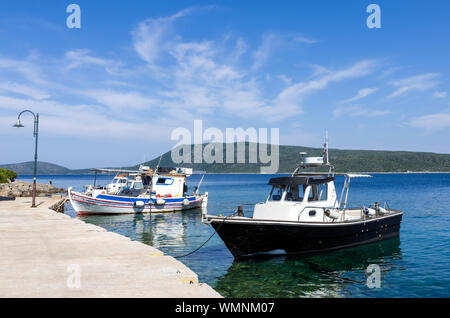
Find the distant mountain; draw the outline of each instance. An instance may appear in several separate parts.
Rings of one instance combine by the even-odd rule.
[[[63,174],[68,174],[71,170],[65,167],[50,163],[37,161],[37,174],[43,175],[44,174],[56,174],[54,175]],[[32,175],[34,172],[34,161],[29,161],[31,162],[27,162],[12,164],[0,164],[0,168],[12,170],[21,175]]]
[[[335,165],[335,172],[406,172],[410,171],[427,172],[450,172],[450,154],[441,154],[425,152],[390,151],[329,149],[330,162]],[[249,163],[249,148],[250,144],[245,142],[245,151],[238,151],[238,144],[234,143],[234,153],[235,163],[185,163],[179,164],[172,161],[171,151],[164,153],[161,158],[160,167],[181,166],[191,168],[195,171],[204,171],[208,173],[260,173],[261,163]],[[308,156],[322,156],[324,149],[298,146],[289,146],[281,145],[279,149],[279,173],[288,173],[293,171],[300,162],[299,152],[307,152]],[[91,174],[90,169],[81,169],[73,170],[54,164],[43,162],[38,162],[38,174]],[[19,174],[33,174],[33,162],[26,163],[2,165],[0,167],[15,171]],[[158,157],[142,164],[149,166],[154,169],[158,164],[160,158]],[[245,158],[245,163],[237,163],[238,153]],[[264,144],[251,144],[259,151],[259,147],[268,147]],[[120,169],[137,169],[139,164],[128,167],[123,167]],[[226,143],[222,148],[224,162],[226,155]],[[194,146],[190,144],[191,150],[191,159],[193,159],[194,151]],[[203,143],[202,151],[208,145]],[[267,150],[270,156],[270,146]]]

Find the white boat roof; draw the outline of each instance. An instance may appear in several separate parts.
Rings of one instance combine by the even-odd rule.
[[[100,172],[117,173],[131,174],[135,175],[150,174],[160,176],[170,176],[174,177],[185,176],[189,176],[190,174],[189,175],[185,173],[170,173],[160,172],[155,174],[153,170],[149,171],[147,170],[135,170],[117,169],[103,168],[101,169],[91,169],[91,171],[96,172]]]
[[[345,175],[348,176],[350,178],[370,178],[373,176],[366,174],[356,174],[350,173]]]
[[[98,172],[106,172],[123,173],[135,173],[137,174],[150,173],[150,171],[140,170],[132,170],[114,169],[108,169],[104,168],[106,169],[91,169],[91,171]]]

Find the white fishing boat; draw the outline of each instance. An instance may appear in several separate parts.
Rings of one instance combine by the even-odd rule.
[[[154,213],[180,211],[189,209],[200,208],[206,208],[208,199],[208,193],[200,194],[198,190],[204,177],[191,194],[188,194],[188,189],[186,185],[186,178],[192,174],[192,169],[184,168],[159,168],[154,172],[148,169],[141,169],[139,170],[101,169],[94,169],[95,173],[117,173],[113,181],[105,187],[89,186],[84,193],[74,191],[71,186],[68,190],[68,195],[73,209],[79,214],[112,214],[135,213]]]
[[[381,204],[377,202],[363,206],[351,208],[347,206],[350,181],[356,178],[371,178],[368,174],[335,174],[333,166],[328,163],[328,142],[327,140],[323,157],[304,157],[301,164],[290,176],[270,178],[268,185],[272,187],[266,201],[255,205],[252,216],[245,216],[242,207],[238,207],[237,211],[229,216],[215,216],[202,213],[202,221],[206,224],[210,224],[217,232],[235,258],[239,259],[264,255],[276,255],[309,254],[327,251],[374,242],[398,236],[403,213],[402,211],[391,209],[387,203]],[[340,196],[337,195],[334,180],[337,175],[345,176],[345,181]],[[329,172],[304,172],[305,168],[325,166],[329,166]],[[301,152],[302,157],[306,154]]]

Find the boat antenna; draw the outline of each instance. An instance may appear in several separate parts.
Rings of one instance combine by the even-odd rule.
[[[326,134],[324,146],[323,159],[325,162],[325,155],[326,157],[326,165],[330,166],[328,151],[328,132],[326,129]]]
[[[161,154],[157,165],[155,171],[156,174],[159,168],[160,164],[163,154]]]
[[[329,175],[334,174],[334,165],[330,164],[329,159],[329,143],[328,134],[328,130],[326,130],[326,134],[324,146],[323,160],[325,161],[325,155],[326,157],[326,161],[325,166],[326,164],[329,168]]]
[[[299,152],[299,154],[301,158],[301,162],[299,166],[295,169],[291,176],[293,176],[297,174],[299,172],[300,168],[305,168],[304,157],[307,153],[305,152]]]
[[[203,174],[201,179],[197,187],[197,193],[199,191],[200,185],[201,185],[205,175]]]

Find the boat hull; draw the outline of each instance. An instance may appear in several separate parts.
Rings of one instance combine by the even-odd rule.
[[[312,254],[374,242],[398,236],[403,212],[397,212],[390,215],[362,221],[358,221],[334,223],[310,223],[288,222],[268,221],[248,219],[240,219],[213,218],[209,220],[230,251],[236,259],[242,259],[252,257],[272,255]],[[278,252],[269,254],[274,251]]]
[[[181,211],[191,209],[199,208],[206,204],[207,198],[204,196],[191,196],[179,198],[164,198],[164,204],[158,204],[156,199],[147,198],[131,197],[108,195],[100,195],[94,198],[69,189],[68,193],[71,204],[73,208],[79,215],[90,214],[119,214],[142,213],[157,213]]]

